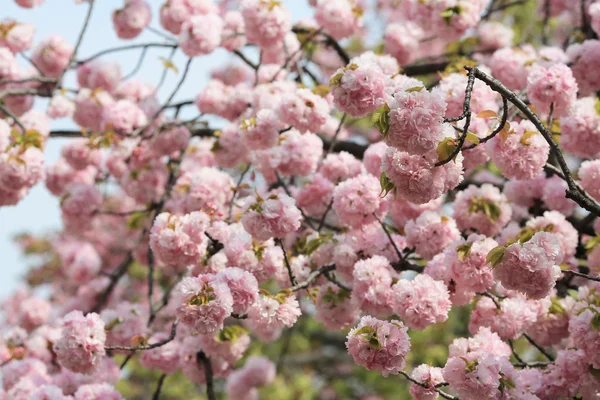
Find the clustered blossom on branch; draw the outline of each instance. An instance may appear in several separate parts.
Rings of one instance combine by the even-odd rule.
[[[59,204],[63,228],[45,236],[21,235],[15,241],[35,262],[25,275],[26,285],[3,298],[0,334],[0,400],[121,400],[126,392],[137,398],[186,397],[195,385],[210,399],[244,400],[290,398],[302,393],[315,398],[383,398],[446,399],[591,400],[600,397],[600,167],[600,77],[600,2],[596,0],[377,0],[308,0],[313,16],[296,21],[296,0],[168,0],[157,6],[148,0],[124,0],[104,21],[125,44],[84,56],[81,48],[99,0],[76,0],[86,12],[78,37],[38,36],[34,25],[7,17],[0,21],[0,207],[23,206],[31,190],[43,183]],[[180,88],[192,86],[198,66],[220,51],[232,57],[207,73],[208,82],[189,99],[179,99]],[[168,52],[162,77],[151,83],[137,76],[149,52]],[[142,51],[134,71],[102,56],[136,49]],[[46,163],[48,141],[66,137],[56,163]],[[37,12],[53,5],[42,0],[14,0],[18,6]],[[177,84],[162,96],[166,74],[176,75]],[[69,119],[77,129],[55,129],[58,119]],[[160,37],[156,42],[137,42],[145,34]],[[172,62],[181,52],[187,61],[183,67]]]

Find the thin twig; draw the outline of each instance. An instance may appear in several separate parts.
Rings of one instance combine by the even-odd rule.
[[[331,275],[329,271],[325,271],[324,273],[323,271],[323,275],[326,279],[340,288],[350,292],[352,291],[352,289],[342,283],[338,280],[332,275]]]
[[[484,138],[480,139],[478,144],[473,144],[469,146],[464,148],[464,150],[469,150],[490,140],[503,130],[507,123],[508,117],[508,101],[506,97],[502,96],[503,104],[503,112],[501,120],[499,124],[493,132]]]
[[[326,158],[329,153],[332,152],[340,132],[346,119],[347,115],[348,114],[344,113],[341,119],[333,137],[329,145],[326,149],[323,155],[323,159]]]
[[[157,384],[157,387],[153,395],[152,400],[159,400],[160,395],[163,384],[167,376],[168,375],[163,373],[160,377]]]
[[[523,333],[523,335],[529,342],[531,344],[550,361],[554,361],[554,357],[545,349],[541,346],[535,342],[535,340],[525,333]]]
[[[175,49],[179,46],[177,44],[163,43],[143,43],[141,44],[134,44],[122,46],[106,49],[94,54],[86,59],[78,61],[77,64],[80,65],[88,62],[102,56],[110,53],[123,51],[140,48],[159,47],[165,47]]]
[[[464,119],[464,126],[462,135],[459,137],[458,141],[454,150],[447,159],[441,160],[434,165],[437,167],[444,165],[453,160],[461,151],[467,136],[471,121],[471,114],[470,104],[475,80],[475,76],[473,70],[469,70],[468,77],[468,81],[465,92],[465,99],[463,105],[463,113],[458,118],[448,119],[449,122],[456,121]]]
[[[144,350],[148,350],[156,348],[161,347],[174,340],[175,336],[176,336],[177,328],[179,321],[180,320],[176,319],[172,324],[170,334],[167,338],[161,341],[151,344],[135,346],[136,347],[124,346],[105,346],[105,350],[114,350],[127,351],[134,352]]]
[[[564,178],[568,186],[566,193],[566,197],[575,201],[582,207],[600,217],[600,205],[596,202],[584,191],[579,190],[565,159],[558,145],[553,139],[551,134],[538,117],[516,94],[507,88],[499,81],[489,76],[477,68],[465,67],[466,71],[473,71],[475,77],[488,85],[493,90],[505,97],[526,116],[528,120],[532,122],[550,146],[551,151],[554,155],[563,173]]]
[[[141,53],[137,63],[133,70],[123,78],[123,80],[127,80],[135,75],[140,69],[147,53],[148,48],[144,46]]]
[[[88,11],[85,18],[84,23],[78,37],[76,44],[68,62],[65,68],[62,72],[57,80],[60,86],[64,77],[65,73],[71,68],[72,64],[76,57],[78,51],[82,43],[84,35],[88,28],[92,13],[95,2],[95,0],[89,0],[89,6]]]
[[[237,50],[233,51],[233,53],[240,58],[240,59],[254,70],[258,70],[258,65],[255,64],[246,57],[241,51]]]
[[[578,277],[598,282],[600,282],[600,277],[596,277],[581,273],[576,271],[570,270],[564,270],[561,272],[565,273],[569,273]]]
[[[385,233],[388,238],[390,243],[395,251],[398,258],[400,262],[405,262],[405,260],[404,256],[397,246],[397,245],[393,239],[384,222],[378,218],[376,214],[374,212],[373,214],[374,218],[378,221],[381,227]]]
[[[204,367],[206,384],[206,388],[207,396],[208,400],[216,400],[216,396],[214,390],[214,386],[212,366],[209,358],[205,354],[205,353],[201,351],[197,353],[196,357],[199,367]]]
[[[11,112],[8,108],[3,105],[5,104],[0,103],[0,111],[1,111],[10,117],[14,122],[16,124],[21,128],[22,132],[26,132],[26,128],[18,118],[18,117]]]
[[[240,186],[247,173],[250,169],[252,164],[248,164],[244,170],[241,174],[238,180],[236,185],[236,189],[234,192],[230,201],[228,215],[228,221],[231,221],[234,203],[240,188]]]
[[[458,398],[447,393],[441,390],[436,387],[432,387],[416,380],[409,376],[406,372],[402,371],[400,371],[400,375],[401,374],[408,380],[413,383],[426,389],[432,389],[436,391],[442,397],[449,400],[459,400]]]
[[[325,224],[326,218],[328,214],[332,207],[333,203],[333,196],[321,218],[317,229],[317,232],[321,233],[320,232],[324,226]]]
[[[323,266],[318,268],[310,273],[306,280],[295,285],[288,289],[293,292],[308,288],[318,277],[327,272],[331,272],[331,271],[335,270],[336,266],[334,265]]]
[[[291,265],[287,255],[287,253],[282,239],[276,239],[277,244],[279,245],[282,250],[284,257],[285,265],[287,269],[291,285],[294,286],[296,285],[296,281],[292,271]]]

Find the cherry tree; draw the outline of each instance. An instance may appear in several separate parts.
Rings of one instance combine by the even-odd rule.
[[[197,398],[242,400],[316,398],[399,399],[598,399],[600,395],[600,218],[600,40],[600,2],[593,0],[309,0],[314,15],[298,21],[289,9],[292,0],[168,0],[155,10],[149,0],[126,0],[104,22],[124,43],[83,58],[80,53],[96,0],[75,0],[87,12],[80,29],[78,37],[36,37],[34,25],[7,17],[0,21],[0,207],[16,207],[36,185],[43,185],[59,200],[63,228],[47,235],[22,234],[15,240],[33,264],[25,274],[26,286],[3,298],[0,337],[0,400],[92,400]],[[196,79],[191,67],[217,51],[226,51],[233,59],[208,72],[211,79],[188,100],[179,100],[178,92]],[[139,72],[154,49],[170,50],[170,58],[162,58],[162,76],[142,78]],[[45,162],[47,143],[66,137],[58,162]],[[105,56],[139,51],[137,65],[107,62]],[[158,96],[168,74],[178,76],[167,96]],[[14,0],[19,7],[34,9],[45,0]],[[72,121],[79,129],[56,129],[60,119]],[[141,32],[152,32],[157,41],[139,43]],[[174,55],[183,54],[187,61],[176,66]]]

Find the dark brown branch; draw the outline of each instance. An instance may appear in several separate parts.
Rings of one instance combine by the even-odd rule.
[[[493,132],[484,138],[480,139],[479,144],[473,144],[469,146],[464,148],[464,150],[469,150],[490,140],[502,131],[506,125],[508,118],[508,100],[504,97],[502,97],[503,103],[503,114],[501,120],[499,124]]]
[[[97,302],[90,312],[99,312],[104,306],[107,302],[110,295],[116,286],[121,277],[125,275],[131,264],[133,260],[133,252],[131,251],[127,253],[124,261],[118,267],[113,275],[111,276],[109,284],[105,290],[99,295]]]
[[[142,44],[135,44],[117,47],[103,50],[83,60],[78,61],[77,64],[80,65],[88,62],[104,55],[111,53],[140,48],[161,47],[171,48],[174,49],[178,47],[178,44],[164,43],[146,43]]]
[[[465,92],[465,99],[463,105],[463,111],[461,115],[457,118],[448,119],[447,122],[455,122],[464,119],[464,126],[462,134],[459,138],[455,149],[446,160],[442,160],[435,164],[436,168],[437,167],[444,165],[453,160],[461,151],[466,139],[470,125],[471,121],[471,112],[470,105],[475,79],[473,70],[470,70],[468,74],[468,81]]]
[[[0,110],[12,119],[13,119],[14,123],[18,125],[21,128],[22,132],[26,132],[26,128],[22,123],[17,116],[13,114],[10,110],[1,103],[0,104]]]
[[[416,380],[409,376],[406,372],[402,371],[400,371],[400,375],[401,374],[408,380],[413,383],[426,389],[432,389],[431,386],[425,384]],[[445,399],[452,400],[459,400],[458,398],[447,393],[442,391],[436,387],[432,388],[442,397]]]
[[[325,271],[324,273],[323,271],[323,276],[330,282],[343,289],[347,291],[351,293],[352,289],[342,283],[338,280],[332,275],[331,275],[329,271]]]
[[[335,271],[335,265],[328,265],[324,266],[318,268],[310,273],[306,280],[297,284],[292,286],[289,290],[293,292],[308,288],[318,277],[327,272]]]
[[[551,134],[538,117],[516,94],[507,88],[499,81],[489,76],[477,68],[465,67],[466,71],[473,71],[475,77],[487,84],[490,88],[503,96],[524,114],[526,118],[532,122],[550,146],[551,152],[556,158],[568,187],[566,193],[566,197],[572,199],[582,207],[600,217],[600,205],[590,198],[588,194],[580,190],[574,180],[562,153],[558,145],[553,139]]]
[[[162,387],[167,376],[167,375],[163,373],[160,377],[157,384],[157,387],[153,395],[152,400],[159,400],[160,395],[162,388]]]
[[[287,270],[291,285],[294,286],[296,285],[296,281],[292,271],[291,265],[287,255],[287,253],[282,239],[276,239],[277,244],[279,245],[282,250],[284,257],[285,265]]]
[[[205,353],[201,351],[197,353],[196,358],[199,367],[204,367],[205,375],[207,396],[208,400],[216,400],[216,396],[214,390],[214,384],[212,366],[209,358],[205,354]]]
[[[89,0],[89,7],[81,30],[78,37],[76,44],[68,62],[65,68],[61,73],[59,79],[58,77],[57,82],[61,85],[65,74],[71,67],[77,55],[77,53],[83,41],[83,38],[88,28],[92,13],[95,2],[95,0]]]
[[[561,272],[565,273],[569,273],[575,276],[586,279],[598,282],[600,282],[600,277],[596,276],[592,276],[579,272],[571,270],[564,270]]]
[[[375,213],[373,213],[374,218],[378,221],[381,227],[385,233],[389,240],[389,241],[393,248],[400,262],[406,262],[406,261],[403,254],[402,253],[398,248],[390,233],[387,229],[386,225],[383,221],[379,219]]]
[[[328,47],[332,47],[340,57],[345,64],[350,64],[350,58],[346,51],[344,50],[336,40],[326,33],[322,32],[321,33],[325,38],[325,43]],[[295,27],[291,30],[297,34],[311,34],[313,31],[305,28],[299,27]]]
[[[176,335],[178,323],[180,322],[176,319],[172,324],[170,334],[167,338],[161,341],[151,344],[137,346],[133,347],[125,346],[106,346],[104,350],[115,350],[136,352],[137,351],[154,349],[165,345],[170,342],[173,341]]]
[[[236,50],[232,52],[240,58],[240,59],[254,70],[257,71],[259,67],[259,66],[255,64],[244,55],[241,51],[237,50]]]
[[[525,333],[523,333],[523,335],[527,340],[531,344],[550,361],[554,361],[554,357],[545,349],[541,346],[535,342],[535,340]]]

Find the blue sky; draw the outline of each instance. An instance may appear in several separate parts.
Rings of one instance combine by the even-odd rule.
[[[27,262],[21,257],[19,249],[12,243],[12,237],[19,232],[43,233],[59,229],[61,224],[58,200],[47,191],[44,185],[40,184],[33,188],[27,197],[15,207],[0,207],[0,268],[2,279],[0,279],[0,299],[10,295],[18,285],[27,268]],[[36,42],[52,34],[59,34],[74,43],[80,30],[88,6],[84,4],[76,5],[73,0],[46,0],[45,5],[32,9],[22,9],[11,0],[0,0],[2,4],[0,18],[9,17],[18,21],[32,23],[36,28]],[[134,40],[122,41],[117,38],[112,27],[111,14],[114,9],[122,6],[123,0],[96,0],[91,21],[78,54],[79,58],[84,58],[104,49],[135,43],[162,42],[162,38],[150,32],[145,32]],[[234,59],[231,55],[219,49],[213,54],[195,59],[185,84],[178,93],[176,100],[192,99],[205,84],[212,69]],[[169,49],[149,49],[144,65],[135,78],[153,83],[157,83],[162,72],[162,65],[158,57],[168,55]],[[102,58],[108,61],[118,61],[121,65],[124,76],[134,69],[140,51],[129,51],[112,54]],[[291,11],[294,21],[304,18],[312,14],[306,0],[286,0],[286,5]],[[60,157],[60,149],[65,140],[51,139],[46,148],[46,162],[51,165]],[[162,101],[169,95],[179,77],[171,70],[159,94]],[[163,1],[149,0],[154,12],[151,26],[159,29],[158,10]],[[52,129],[72,129],[77,128],[68,119],[53,121]],[[176,65],[183,67],[186,58],[179,51],[174,60]],[[181,113],[182,118],[195,116],[196,109],[191,108]],[[66,83],[66,87],[75,87],[74,74],[69,74]],[[46,101],[37,100],[35,108],[45,109]]]

